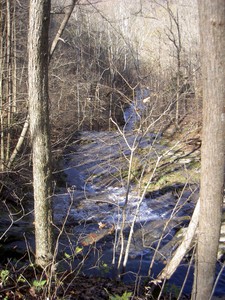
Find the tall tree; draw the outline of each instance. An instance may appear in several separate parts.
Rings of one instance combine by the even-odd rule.
[[[182,77],[181,70],[181,61],[182,43],[180,23],[178,9],[175,14],[170,7],[169,3],[167,0],[167,4],[166,8],[165,8],[169,16],[169,25],[167,28],[166,35],[173,46],[175,51],[176,65],[176,84],[175,82],[176,88],[176,104],[175,121],[177,128],[179,125],[179,120],[180,114],[179,116],[180,110],[180,97],[181,77]]]
[[[1,34],[0,43],[0,124],[1,132],[0,145],[1,151],[0,155],[1,165],[1,170],[4,171],[6,164],[9,159],[10,155],[11,141],[11,132],[13,120],[13,99],[15,99],[16,95],[15,73],[15,38],[14,36],[15,32],[14,28],[15,22],[15,1],[5,0],[7,1],[1,1],[0,8],[0,30]]]
[[[217,258],[218,243],[219,239],[221,222],[221,212],[223,196],[225,157],[225,59],[225,0],[219,0],[213,1],[207,0],[198,0],[199,11],[201,46],[203,85],[203,121],[201,165],[201,178],[200,209],[199,226],[197,247],[196,268],[195,284],[194,285],[192,298],[198,300],[209,299],[212,291],[215,273],[215,266]]]
[[[29,21],[28,44],[28,53],[29,59],[28,64],[29,92],[28,90],[29,104],[30,128],[33,158],[33,186],[34,192],[35,224],[36,263],[43,267],[48,266],[51,261],[53,248],[52,237],[52,220],[51,197],[51,150],[50,139],[49,116],[48,75],[49,48],[48,41],[48,35],[50,16],[50,0],[30,0]]]
[[[6,38],[5,33],[5,18],[6,12],[5,14],[6,8],[6,4],[3,0],[0,3],[0,168],[2,172],[4,170],[5,154],[5,144],[4,142],[5,138],[4,134],[5,124],[5,114],[4,107],[5,103],[4,94],[4,79],[5,75],[3,70],[5,69],[5,58],[6,54],[5,47],[5,42]]]

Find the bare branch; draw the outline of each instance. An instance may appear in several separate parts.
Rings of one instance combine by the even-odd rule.
[[[72,0],[71,3],[71,5],[67,6],[64,10],[65,15],[63,20],[55,37],[52,43],[51,48],[49,54],[49,61],[50,61],[58,43],[63,32],[67,24],[75,6],[75,4],[79,1],[77,0]]]
[[[175,272],[181,261],[185,255],[190,249],[191,244],[195,236],[196,231],[198,224],[200,209],[200,200],[198,200],[191,220],[183,239],[182,243],[180,245],[177,249],[171,260],[169,262],[159,275],[156,280],[153,281],[154,284],[161,282],[165,279],[169,279],[173,274]]]
[[[10,168],[14,161],[23,144],[24,140],[28,130],[29,126],[29,116],[27,116],[26,120],[25,120],[23,128],[21,134],[19,138],[16,146],[7,164],[7,167]]]

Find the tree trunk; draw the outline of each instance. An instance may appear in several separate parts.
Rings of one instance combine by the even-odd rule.
[[[196,264],[195,282],[193,289],[192,298],[197,300],[210,299],[214,280],[221,221],[221,211],[223,195],[224,176],[225,132],[225,56],[224,52],[225,46],[225,0],[219,0],[215,1],[207,0],[198,0],[200,23],[201,51],[202,59],[203,89],[203,126],[202,139],[201,172],[200,212]]]
[[[4,103],[3,97],[4,93],[3,85],[4,83],[4,70],[3,72],[5,65],[5,52],[4,48],[5,38],[5,16],[4,18],[5,13],[5,9],[6,5],[1,0],[0,5],[0,171],[4,171],[5,151],[4,152],[5,147],[4,142],[4,109],[3,111]]]
[[[11,27],[12,19],[12,9],[11,2],[12,1],[8,0],[6,2],[6,23],[7,21],[6,29],[7,27],[6,33],[7,31],[6,38],[6,57],[7,75],[6,94],[8,106],[7,109],[7,131],[6,152],[6,156],[5,158],[7,162],[8,160],[10,155],[11,135],[11,130],[10,130],[12,119],[12,92],[13,94],[12,85],[12,25]]]
[[[48,90],[48,34],[50,15],[50,0],[30,0],[28,46],[28,51],[29,59],[28,63],[29,93],[28,91],[29,101],[30,129],[33,155],[33,179],[35,218],[36,263],[43,267],[48,266],[52,259],[52,220],[51,197],[51,153],[50,140],[49,117]]]

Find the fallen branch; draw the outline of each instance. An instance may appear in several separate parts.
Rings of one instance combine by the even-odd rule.
[[[198,224],[200,209],[200,200],[199,198],[197,203],[190,222],[186,232],[180,245],[175,252],[172,258],[171,259],[155,280],[152,281],[152,283],[156,284],[160,283],[164,280],[170,278],[176,270],[185,255],[190,249],[190,247],[195,236]]]
[[[10,169],[18,153],[22,147],[24,141],[29,127],[29,116],[27,116],[25,121],[23,127],[22,131],[15,148],[13,151],[11,156],[8,162],[7,163],[7,168]]]
[[[102,229],[94,232],[90,233],[86,236],[80,241],[82,246],[88,246],[93,244],[97,242],[106,236],[109,235],[113,234],[113,233],[115,229],[113,225],[110,228]]]

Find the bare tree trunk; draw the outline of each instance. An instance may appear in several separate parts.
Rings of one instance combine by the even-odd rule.
[[[178,10],[175,14],[170,7],[169,1],[167,0],[166,3],[166,7],[162,6],[167,12],[169,16],[170,25],[167,29],[168,31],[166,34],[170,42],[172,43],[176,53],[177,74],[176,75],[176,99],[175,118],[175,124],[177,128],[179,127],[180,107],[180,96],[181,76],[181,52],[183,47],[182,44],[181,31],[179,17]]]
[[[67,24],[72,13],[76,3],[79,0],[71,0],[71,4],[67,6],[64,10],[65,11],[65,15],[63,20],[57,33],[52,43],[49,56],[49,59],[51,59],[53,54],[55,50],[59,40]]]
[[[10,153],[11,136],[11,132],[10,128],[11,126],[12,112],[12,28],[11,24],[12,18],[11,13],[12,9],[11,6],[11,2],[12,1],[8,0],[6,2],[6,17],[7,27],[6,25],[7,30],[6,39],[6,57],[7,77],[7,84],[6,88],[7,92],[6,93],[8,107],[7,105],[7,127],[8,131],[7,133],[6,152],[6,158],[5,156],[6,161],[9,159]]]
[[[4,169],[5,154],[4,149],[4,103],[3,96],[4,92],[3,87],[3,82],[4,76],[3,72],[4,68],[4,57],[5,53],[4,48],[4,37],[5,39],[4,32],[5,25],[4,22],[4,15],[3,10],[5,10],[5,4],[1,0],[0,5],[0,168],[2,172]]]
[[[0,140],[1,156],[1,170],[4,171],[5,167],[10,156],[11,140],[11,132],[13,116],[13,99],[15,90],[13,87],[13,73],[15,70],[14,62],[16,61],[16,58],[14,46],[15,45],[13,36],[14,34],[13,22],[15,22],[15,1],[5,0],[7,1],[1,1],[0,6],[0,14],[1,12],[0,21],[0,86],[0,128],[1,136]]]
[[[12,31],[13,47],[12,51],[13,55],[12,72],[12,112],[15,113],[16,113],[17,109],[17,51],[16,47],[17,43],[16,38],[17,40],[16,31],[16,6],[15,1],[13,2],[14,8],[13,6],[12,21]]]
[[[196,263],[195,282],[192,295],[192,299],[200,300],[205,299],[209,299],[212,291],[214,280],[221,223],[221,210],[223,197],[224,175],[225,159],[224,161],[225,147],[225,57],[224,53],[225,45],[225,0],[212,1],[208,0],[198,0],[200,23],[201,49],[202,61],[203,87],[203,123],[201,165],[201,177],[200,210],[199,227],[197,249]]]
[[[29,89],[28,93],[29,99],[30,130],[31,136],[33,155],[33,181],[35,208],[35,230],[36,252],[36,263],[42,267],[46,267],[51,263],[53,250],[52,237],[52,219],[51,196],[51,151],[50,140],[49,117],[48,88],[48,34],[50,15],[50,0],[30,0],[29,22],[28,45],[28,53],[29,57],[28,66],[28,77]]]

